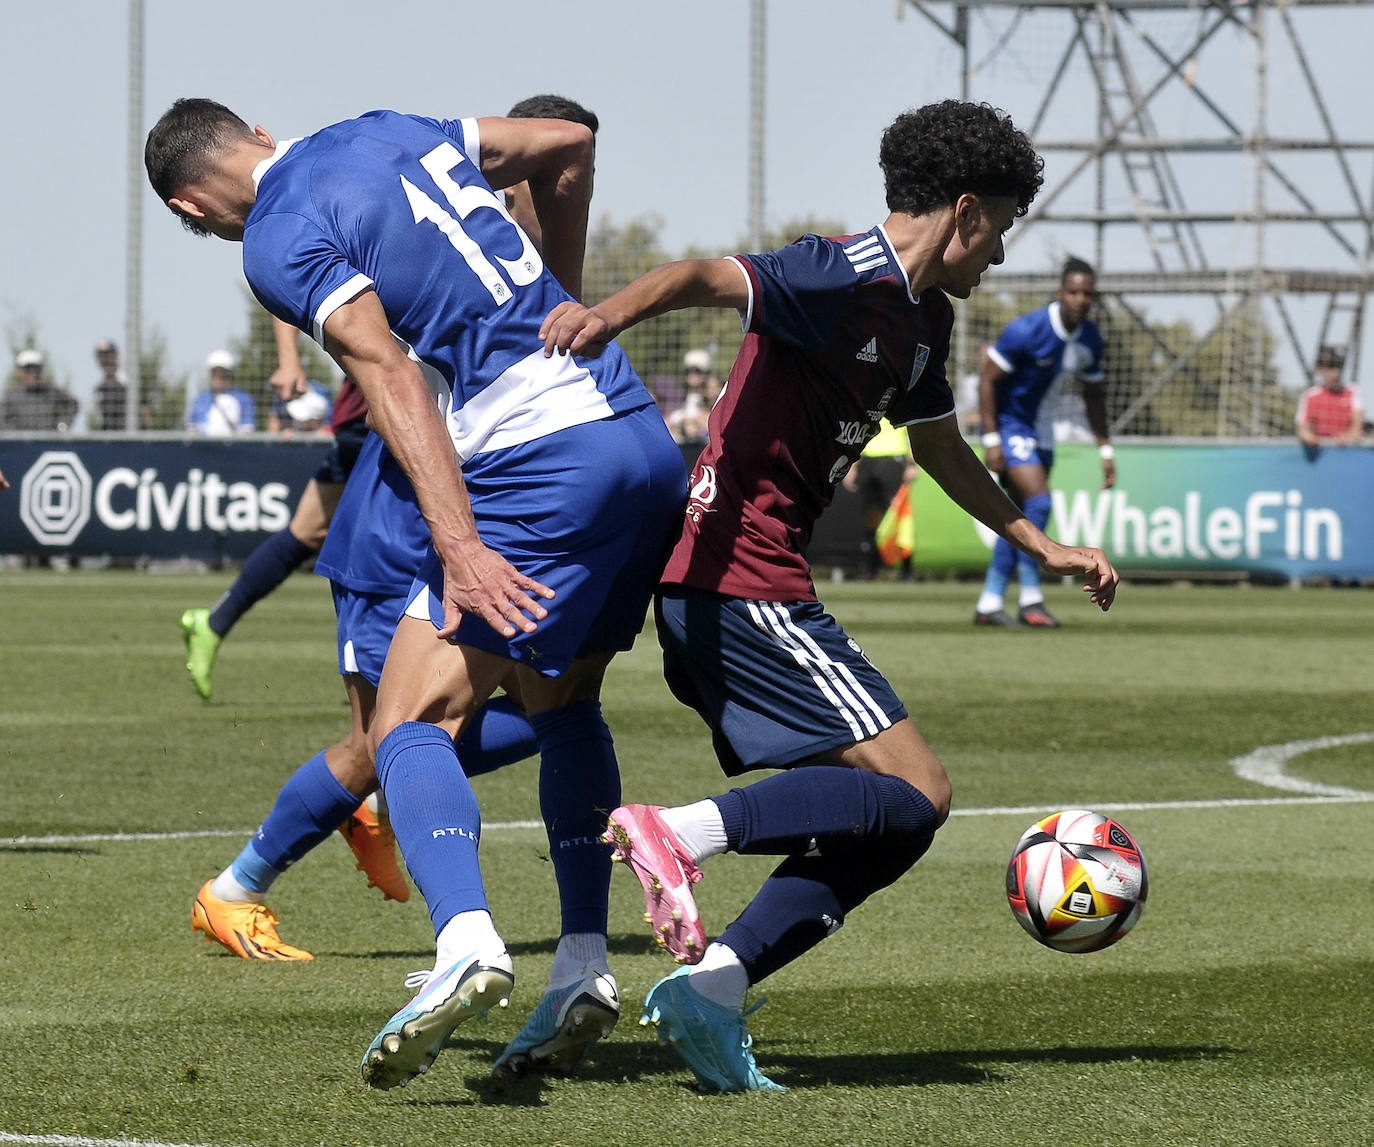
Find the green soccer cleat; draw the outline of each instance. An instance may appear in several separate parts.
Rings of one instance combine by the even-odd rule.
[[[209,628],[209,609],[187,609],[181,616],[180,623],[187,653],[186,667],[193,685],[202,699],[209,700],[212,692],[211,671],[217,651],[222,639]]]

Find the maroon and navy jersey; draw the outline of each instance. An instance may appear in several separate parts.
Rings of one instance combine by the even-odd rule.
[[[944,373],[954,312],[943,292],[933,287],[916,297],[881,225],[864,234],[837,239],[807,235],[780,251],[735,258],[750,286],[744,342],[708,422],[709,440],[692,473],[685,524],[662,579],[665,585],[686,585],[735,597],[776,601],[814,600],[815,593],[805,552],[817,518],[833,498],[834,489],[886,417],[896,427],[954,416],[954,398]]]

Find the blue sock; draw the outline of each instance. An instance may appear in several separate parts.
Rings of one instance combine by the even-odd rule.
[[[1027,590],[1039,591],[1041,584],[1041,571],[1039,565],[1026,554],[1016,551],[1017,573],[1024,599]],[[1030,521],[1043,531],[1048,523],[1052,510],[1052,497],[1048,493],[1033,496],[1025,501],[1023,512]]]
[[[255,603],[278,587],[304,561],[317,551],[295,538],[288,527],[262,541],[245,560],[238,577],[212,610],[208,620],[209,628],[222,638]]]
[[[999,537],[996,541],[985,577],[983,593],[1000,598],[1004,596],[1016,563],[1018,551],[1004,539]]]
[[[488,701],[469,721],[456,743],[457,753],[464,772],[469,778],[487,773],[534,755],[538,747],[533,727],[520,708],[506,696]]]
[[[255,835],[231,866],[235,878],[250,891],[265,892],[275,877],[325,839],[343,823],[358,805],[361,798],[344,787],[328,768],[323,750],[298,768],[282,787],[272,809]]]
[[[609,812],[621,803],[621,783],[612,740],[597,701],[583,701],[541,713],[531,719],[541,752],[539,796],[560,898],[561,934],[606,932],[612,847],[599,839],[607,825]]]
[[[488,909],[478,858],[480,814],[475,797],[458,762],[452,739],[439,727],[419,722],[404,722],[384,737],[377,753],[377,775],[387,801],[392,827],[412,878],[427,902],[436,935],[452,917],[463,911]]]
[[[753,985],[798,957],[842,926],[847,914],[875,891],[894,882],[926,852],[938,825],[938,814],[923,793],[899,778],[865,773],[860,770],[839,770],[855,772],[877,781],[863,810],[854,804],[849,811],[859,814],[848,834],[827,845],[818,840],[820,854],[791,855],[776,869],[741,915],[718,938],[738,955]],[[804,777],[814,771],[809,768],[781,775]]]

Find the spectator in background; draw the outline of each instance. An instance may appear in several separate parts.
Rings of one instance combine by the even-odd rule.
[[[1296,419],[1298,437],[1309,450],[1314,450],[1324,444],[1344,446],[1360,441],[1363,429],[1363,413],[1358,391],[1345,385],[1342,377],[1345,360],[1344,350],[1337,346],[1323,345],[1318,352],[1315,374],[1317,384],[1304,391],[1299,400]]]
[[[297,433],[309,433],[314,434],[329,433],[333,400],[327,388],[317,381],[312,379],[307,381],[302,392],[289,398],[274,397],[268,417],[267,430],[287,437]]]
[[[102,339],[94,346],[94,355],[102,377],[94,390],[94,408],[91,412],[94,429],[108,432],[125,430],[127,426],[127,408],[128,392],[127,377],[121,368],[118,346],[111,339]]]
[[[19,384],[10,389],[0,401],[0,429],[26,431],[68,431],[72,426],[79,408],[77,400],[69,393],[44,379],[45,358],[39,350],[26,349],[19,352],[14,362]]]
[[[707,387],[712,368],[712,360],[708,351],[694,348],[684,355],[683,390],[681,399],[669,409],[666,419],[670,430],[680,443],[700,443],[706,440],[706,420],[714,400],[707,401]],[[718,379],[714,392],[718,396],[720,387]]]
[[[234,386],[234,374],[237,364],[235,357],[228,350],[215,350],[207,357],[206,364],[209,374],[209,388],[197,395],[188,414],[187,427],[193,433],[205,436],[226,437],[253,431],[255,427],[255,402],[250,395]]]

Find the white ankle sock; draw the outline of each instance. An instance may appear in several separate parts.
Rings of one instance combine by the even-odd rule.
[[[722,854],[727,851],[728,843],[725,829],[719,807],[710,798],[688,805],[665,809],[659,814],[698,865],[705,859]]]
[[[553,990],[581,980],[589,967],[609,975],[606,935],[593,933],[564,934],[559,940],[546,989]]]
[[[1025,608],[1034,605],[1038,605],[1044,602],[1044,597],[1043,592],[1039,587],[1028,589],[1021,589],[1019,599],[1019,608]]]
[[[253,892],[243,887],[234,876],[231,867],[225,869],[211,884],[210,891],[212,895],[222,900],[233,901],[247,901],[255,903],[264,903],[266,899],[265,893]]]
[[[474,951],[493,956],[504,951],[504,944],[495,929],[489,912],[485,910],[474,910],[457,914],[447,922],[437,937],[435,966],[439,967],[458,959]]]
[[[717,941],[708,946],[701,962],[691,968],[688,977],[692,988],[706,998],[724,1007],[741,1010],[749,985],[747,972],[733,950]]]
[[[1004,600],[1002,596],[989,593],[985,591],[979,597],[976,607],[977,613],[988,614],[1004,609]]]

